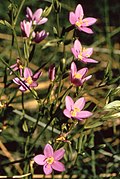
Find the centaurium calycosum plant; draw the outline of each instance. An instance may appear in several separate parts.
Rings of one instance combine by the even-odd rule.
[[[72,178],[72,176],[79,178],[83,171],[83,178],[88,178],[89,172],[93,173],[94,179],[97,175],[95,169],[95,153],[97,149],[94,144],[94,129],[104,123],[100,121],[100,114],[96,112],[97,106],[93,106],[91,99],[94,99],[89,94],[89,90],[94,90],[94,88],[91,81],[94,80],[94,72],[91,68],[100,66],[98,62],[92,55],[94,55],[94,48],[82,42],[81,38],[83,34],[87,36],[88,40],[91,35],[94,36],[94,31],[90,28],[96,23],[97,19],[93,17],[88,17],[81,4],[77,4],[75,8],[72,7],[71,10],[67,10],[66,24],[62,24],[61,20],[63,4],[61,0],[53,0],[47,3],[43,2],[42,4],[37,2],[37,9],[33,8],[28,2],[25,7],[25,1],[23,0],[15,15],[11,9],[11,24],[6,21],[1,21],[2,23],[10,28],[12,32],[12,46],[15,42],[17,54],[15,52],[14,64],[12,61],[12,52],[10,52],[10,58],[9,63],[2,57],[0,58],[6,69],[6,73],[10,79],[10,85],[13,86],[13,94],[12,92],[8,95],[8,99],[4,104],[0,103],[0,108],[3,114],[8,117],[5,113],[10,106],[12,106],[10,113],[17,116],[17,123],[16,127],[18,138],[16,136],[16,142],[20,148],[14,158],[10,158],[9,166],[10,165],[18,163],[13,170],[13,173],[8,171],[8,175],[15,177],[16,173],[15,168],[22,178],[35,178],[37,173],[37,178],[45,178],[47,174],[51,178],[56,178],[57,173],[61,178]],[[19,31],[21,35],[20,42],[18,41],[16,27],[20,14],[25,12],[24,18],[19,21]],[[14,104],[17,100],[20,101],[20,111]],[[26,107],[26,103],[31,99],[32,103]],[[11,3],[9,8],[14,7],[12,3]],[[4,171],[7,173],[8,168]],[[70,35],[70,39],[66,38]],[[90,160],[90,164],[86,163]]]
[[[25,165],[23,170],[24,174],[26,174],[32,171],[31,176],[34,174],[34,169],[37,165],[43,165],[43,171],[45,175],[51,174],[54,175],[53,170],[61,172],[67,173],[67,168],[65,165],[65,160],[62,159],[65,155],[67,149],[66,145],[71,145],[71,141],[68,136],[75,130],[76,126],[81,124],[76,120],[82,121],[86,120],[93,115],[93,113],[85,109],[85,98],[77,92],[74,99],[74,95],[71,88],[83,88],[84,84],[91,79],[92,75],[86,77],[86,73],[90,70],[86,67],[77,70],[77,65],[76,61],[79,60],[79,63],[97,63],[97,61],[89,58],[93,52],[93,48],[83,49],[81,44],[77,37],[73,37],[76,39],[71,46],[71,50],[70,53],[74,55],[73,57],[73,61],[69,62],[69,70],[70,72],[67,78],[70,84],[69,88],[64,90],[64,84],[63,82],[64,78],[64,74],[68,67],[65,64],[63,72],[60,69],[58,64],[47,62],[48,70],[48,74],[49,84],[48,93],[45,98],[41,100],[38,95],[36,90],[35,90],[39,83],[39,78],[42,78],[43,73],[39,66],[37,71],[33,73],[29,66],[33,59],[31,59],[31,54],[34,47],[49,37],[49,33],[42,29],[42,25],[48,22],[50,18],[44,17],[45,12],[42,8],[36,9],[34,13],[30,7],[26,7],[26,17],[20,22],[20,26],[23,42],[23,48],[24,50],[22,56],[19,48],[18,52],[19,56],[15,58],[17,62],[9,66],[6,62],[4,62],[7,66],[8,73],[10,73],[10,75],[14,75],[13,81],[16,85],[16,90],[21,92],[22,96],[22,104],[23,118],[25,113],[24,104],[24,98],[27,93],[25,92],[29,91],[33,97],[37,100],[39,108],[38,117],[35,123],[34,127],[30,128],[26,121],[24,124],[28,129],[27,137],[25,146],[24,161],[30,154],[34,156],[34,158],[30,158],[37,164],[32,165],[32,170],[31,170],[29,162],[25,161]],[[72,26],[75,25],[72,30],[76,30],[76,28],[82,32],[83,31],[87,33],[92,33],[92,30],[88,27],[96,22],[96,18],[87,18],[83,19],[83,10],[82,5],[78,4],[75,11],[75,15],[73,12],[69,12],[69,20]],[[49,140],[45,141],[44,154],[35,155],[34,150],[36,144],[40,139],[41,135],[44,135],[44,131],[52,122],[54,126],[59,114],[61,116],[61,120],[59,130],[56,130],[58,135],[54,138],[49,138]],[[37,125],[39,124],[39,120],[43,117],[44,118],[48,118],[48,122],[41,133],[39,130],[37,135],[30,147],[30,138],[32,138],[34,133],[37,129]],[[60,3],[58,3],[56,8],[55,3],[51,4],[51,5],[53,9],[57,16],[57,32],[58,46],[60,42],[60,29],[58,20],[59,16],[60,8]],[[49,105],[50,110],[46,114],[44,111],[46,105]],[[67,30],[64,28],[63,34],[67,33]],[[41,31],[37,31],[38,27],[40,27]],[[67,130],[67,125],[71,126]],[[68,123],[71,118],[71,124]],[[44,83],[48,83],[45,80]],[[63,93],[61,97],[61,95],[63,89]],[[76,100],[76,103],[72,102]],[[61,158],[63,162],[60,162]]]

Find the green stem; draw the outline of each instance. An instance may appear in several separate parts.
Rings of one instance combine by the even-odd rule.
[[[17,22],[18,17],[23,6],[26,0],[22,0],[22,1],[17,12],[17,14],[14,21],[14,28]]]

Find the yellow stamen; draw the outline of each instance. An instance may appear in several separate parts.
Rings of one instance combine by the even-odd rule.
[[[81,26],[83,22],[82,19],[80,19],[74,24],[79,27]]]
[[[34,82],[33,81],[31,77],[30,75],[29,77],[25,79],[28,84],[30,85]]]
[[[74,75],[75,78],[79,79],[83,76],[81,74],[77,73]]]
[[[52,164],[54,162],[54,158],[52,157],[48,157],[46,160],[46,161],[48,164]]]
[[[76,116],[77,112],[80,112],[80,109],[75,107],[73,111],[71,111],[71,114],[74,118]]]

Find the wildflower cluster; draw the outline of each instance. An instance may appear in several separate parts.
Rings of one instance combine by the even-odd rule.
[[[67,121],[67,118],[72,120],[72,122],[77,121],[81,121],[92,116],[93,113],[85,109],[84,109],[86,105],[86,101],[85,97],[78,93],[75,97],[76,101],[73,100],[72,92],[69,91],[72,87],[78,89],[83,88],[84,84],[90,79],[91,79],[92,75],[87,75],[89,69],[85,66],[84,68],[80,68],[77,64],[81,64],[85,65],[88,63],[97,63],[97,61],[91,58],[93,52],[93,48],[87,48],[83,47],[78,37],[74,36],[74,41],[70,53],[73,54],[73,60],[69,64],[70,69],[69,70],[69,81],[71,85],[63,94],[62,98],[59,98],[59,95],[54,93],[55,88],[57,88],[53,85],[58,83],[57,79],[59,79],[56,68],[55,64],[50,64],[48,72],[48,76],[50,81],[50,85],[48,91],[48,95],[47,93],[48,100],[41,100],[41,104],[45,104],[49,101],[51,105],[51,98],[50,95],[54,94],[54,98],[58,99],[62,99],[60,103],[52,101],[52,104],[50,108],[50,119],[55,118],[52,116],[56,116],[57,110],[52,108],[54,106],[57,108],[62,108],[62,113],[63,119]],[[26,13],[26,19],[20,22],[20,26],[24,43],[24,55],[23,59],[20,55],[15,64],[12,65],[8,68],[12,71],[9,73],[17,76],[13,80],[14,83],[18,85],[19,90],[24,94],[24,92],[29,90],[31,92],[36,96],[39,104],[40,104],[39,99],[36,92],[34,88],[38,86],[38,82],[37,81],[43,72],[38,69],[34,74],[29,67],[31,60],[31,53],[33,53],[35,45],[39,43],[47,37],[49,33],[44,30],[42,30],[39,32],[36,30],[39,25],[40,29],[43,23],[44,24],[49,20],[45,17],[43,17],[43,9],[39,8],[33,13],[31,9],[27,6]],[[62,145],[59,149],[59,146],[55,152],[52,146],[52,140],[49,145],[49,143],[45,145],[43,154],[39,154],[34,157],[33,161],[39,165],[43,165],[43,170],[46,175],[51,174],[53,169],[57,171],[61,172],[65,171],[65,166],[60,160],[64,157],[65,151]],[[94,32],[88,27],[95,23],[96,19],[91,17],[83,18],[84,14],[82,6],[78,4],[74,12],[69,12],[69,20],[74,30],[78,30],[90,34]],[[65,138],[70,133],[72,129],[70,129],[66,134],[62,131],[56,140],[56,143],[60,141],[67,143],[71,142]],[[38,121],[37,120],[33,133],[36,128]],[[66,70],[68,68],[66,64]],[[54,115],[52,114],[55,110]],[[58,90],[59,92],[60,85]]]
[[[34,157],[34,161],[39,165],[43,165],[43,169],[45,174],[50,174],[52,171],[52,169],[59,171],[65,171],[65,169],[64,165],[60,162],[57,161],[61,159],[64,157],[65,150],[61,148],[53,153],[53,150],[50,144],[47,144],[44,149],[44,155],[40,154]],[[79,98],[75,103],[74,103],[73,99],[69,96],[65,96],[65,101],[66,109],[63,110],[63,113],[67,118],[80,120],[81,121],[91,116],[92,116],[93,113],[84,109],[85,105],[86,102],[84,97]],[[94,32],[89,28],[88,27],[96,22],[96,18],[87,18],[83,19],[83,11],[82,7],[79,3],[76,8],[75,13],[71,12],[70,12],[69,16],[69,20],[71,24],[76,26],[75,27],[79,29],[77,30],[83,31],[90,34]],[[86,64],[87,63],[97,63],[97,61],[93,59],[90,58],[93,52],[93,48],[87,48],[87,49],[83,47],[78,39],[77,38],[74,42],[72,49],[71,47],[71,52],[72,52],[75,58],[75,60],[77,60]],[[77,87],[82,87],[84,83],[92,77],[92,75],[86,76],[88,69],[87,67],[77,70],[77,66],[74,60],[71,64],[69,78],[72,84]],[[55,66],[53,65],[52,64],[49,70],[49,76],[52,82],[53,81],[55,80]],[[64,137],[63,141],[67,141]]]

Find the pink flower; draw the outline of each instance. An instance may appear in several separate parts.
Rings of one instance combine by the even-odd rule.
[[[82,48],[82,46],[79,40],[75,40],[73,47],[72,49],[71,47],[71,50],[76,59],[77,59],[85,63],[98,63],[96,60],[89,58],[91,56],[93,52],[93,48]]]
[[[65,151],[65,150],[61,148],[57,150],[54,153],[52,146],[50,144],[46,144],[44,150],[44,155],[42,154],[37,155],[34,157],[34,161],[39,165],[43,165],[43,170],[46,175],[51,174],[53,169],[58,171],[60,172],[65,171],[65,169],[64,165],[60,162],[58,161],[63,158]]]
[[[10,66],[10,68],[14,71],[18,71],[19,69],[20,72],[21,77],[22,76],[22,72],[23,68],[21,61],[18,59],[20,58],[18,58],[16,63]],[[12,71],[9,73],[12,74]]]
[[[55,77],[55,65],[51,65],[49,68],[49,72],[48,70],[49,75],[49,79],[52,81],[54,81]]]
[[[44,11],[40,8],[38,9],[33,13],[29,7],[28,6],[26,11],[27,11],[26,17],[27,17],[29,21],[32,21],[34,25],[40,25],[46,23],[48,19],[44,17],[42,17],[42,12]]]
[[[20,79],[17,77],[13,79],[13,82],[20,86],[19,89],[23,92],[29,89],[28,88],[28,87],[31,88],[38,86],[38,83],[35,81],[40,77],[41,73],[40,71],[39,71],[33,75],[32,71],[27,66],[24,70],[24,77],[21,77]]]
[[[83,9],[81,5],[79,4],[78,4],[75,10],[75,14],[74,12],[70,12],[69,16],[69,20],[71,24],[76,26],[78,30],[83,31],[90,34],[94,32],[89,28],[87,27],[90,26],[95,23],[97,19],[95,18],[90,17],[86,18],[83,19],[84,15]]]
[[[29,37],[31,32],[32,22],[30,22],[23,20],[20,24],[21,29],[24,37]]]
[[[88,68],[82,68],[82,69],[77,71],[77,68],[75,63],[73,61],[71,65],[70,77],[71,83],[72,83],[77,86],[82,86],[85,81],[89,80],[92,76],[93,75],[90,75],[86,77],[85,76],[88,71]]]
[[[37,43],[38,43],[45,39],[49,34],[48,32],[45,32],[45,30],[40,31],[42,32],[35,32],[37,33],[34,32],[32,33],[33,41]]]
[[[65,100],[66,106],[66,108],[63,112],[66,117],[70,118],[74,118],[80,120],[84,120],[82,119],[87,118],[91,116],[93,114],[90,112],[85,110],[81,110],[84,108],[85,104],[85,98],[83,97],[79,98],[74,104],[74,102],[70,96],[66,96]]]

